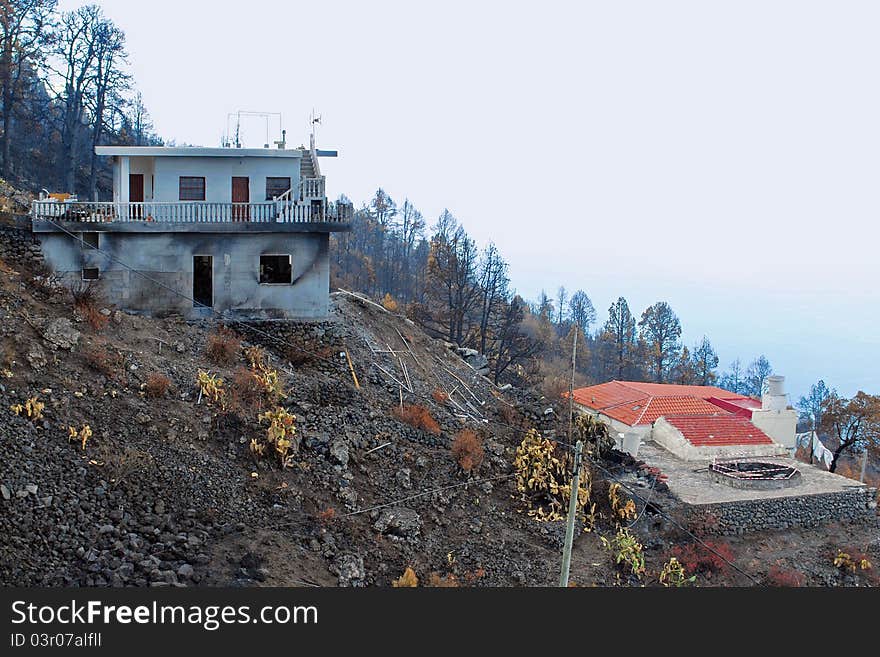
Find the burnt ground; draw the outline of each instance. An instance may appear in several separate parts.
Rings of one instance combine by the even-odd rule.
[[[68,291],[54,283],[27,253],[4,260],[0,298],[0,486],[0,582],[5,585],[79,586],[218,585],[388,585],[410,565],[423,581],[452,574],[460,585],[555,585],[558,576],[562,523],[538,523],[524,513],[510,477],[514,450],[529,426],[552,433],[561,410],[523,390],[498,390],[440,341],[429,338],[408,320],[342,294],[333,296],[333,321],[319,324],[264,323],[254,326],[232,325],[247,341],[263,344],[284,380],[284,406],[297,416],[298,449],[288,469],[250,452],[249,439],[263,430],[252,412],[226,413],[200,399],[196,378],[200,368],[228,379],[246,362],[240,354],[223,366],[208,360],[205,342],[216,325],[128,315],[110,308],[106,326],[96,329],[75,311]],[[614,535],[601,474],[594,477],[600,517],[596,532],[578,534],[573,557],[572,578],[578,585],[653,584],[668,555],[692,540],[663,515],[677,516],[677,503],[636,464],[618,455],[609,466],[652,500],[633,528],[645,548],[647,573],[640,581],[621,572],[598,537]],[[877,522],[723,538],[733,561],[762,583],[772,567],[796,571],[811,585],[876,584],[870,575],[843,576],[830,562],[839,547],[864,551],[875,563],[880,560]],[[465,426],[481,434],[487,458],[475,473],[464,473],[449,451],[455,434]],[[436,434],[405,424],[391,413],[401,403],[424,405],[441,428]],[[701,565],[697,585],[743,585],[754,583],[731,569]],[[172,387],[160,398],[147,398],[143,384],[155,371],[169,377]],[[42,420],[16,416],[9,407],[34,397],[45,403]],[[69,428],[87,424],[95,431],[84,448],[69,439]],[[361,389],[356,388],[344,354],[349,353]]]

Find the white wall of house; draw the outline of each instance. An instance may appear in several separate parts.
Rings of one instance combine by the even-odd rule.
[[[184,176],[205,177],[205,202],[232,203],[232,178],[239,176],[249,177],[249,195],[251,203],[260,203],[266,200],[266,177],[291,177],[291,187],[297,190],[300,180],[300,159],[296,157],[210,157],[206,156],[186,157],[177,156],[157,157],[117,157],[114,166],[114,201],[129,202],[128,177],[130,173],[144,173],[144,196],[146,201],[167,202],[179,202],[179,177]]]
[[[718,458],[786,456],[788,452],[782,445],[776,444],[767,445],[707,446],[696,446],[689,442],[678,429],[661,417],[654,423],[651,433],[652,440],[660,445],[682,460],[689,461],[710,460],[714,457]]]
[[[575,403],[574,407],[579,412],[590,415],[598,419],[608,426],[617,449],[624,450],[624,436],[629,436],[629,444],[632,444],[636,436],[642,441],[650,438],[651,426],[647,425],[630,426],[591,408]],[[627,451],[631,454],[638,449],[637,445]]]
[[[753,424],[775,441],[786,447],[792,454],[796,448],[796,430],[798,418],[798,414],[795,410],[786,408],[782,410],[759,409],[753,410],[751,420]]]

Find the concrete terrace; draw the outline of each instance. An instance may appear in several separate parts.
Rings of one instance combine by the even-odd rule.
[[[709,461],[682,461],[652,441],[646,441],[639,447],[638,458],[650,466],[659,468],[666,477],[671,494],[686,504],[697,505],[732,503],[755,500],[809,496],[843,492],[858,489],[867,489],[866,485],[793,459],[780,457],[756,457],[755,460],[791,465],[801,471],[801,482],[794,487],[771,490],[741,489],[714,481],[707,471]]]

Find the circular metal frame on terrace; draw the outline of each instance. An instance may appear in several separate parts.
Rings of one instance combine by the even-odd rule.
[[[795,486],[800,483],[801,473],[796,467],[782,463],[776,463],[768,461],[748,459],[736,459],[724,461],[715,461],[708,466],[709,473],[716,482],[723,483],[737,488],[750,489],[775,489]]]

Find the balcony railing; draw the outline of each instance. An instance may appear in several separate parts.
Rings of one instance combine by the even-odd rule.
[[[321,199],[325,197],[325,176],[321,176],[316,178],[305,178],[300,181],[300,199]]]
[[[353,207],[348,204],[298,203],[294,201],[282,199],[258,203],[170,202],[81,202],[33,201],[32,216],[36,219],[101,223],[106,222],[224,223],[239,222],[350,222],[353,214]]]

